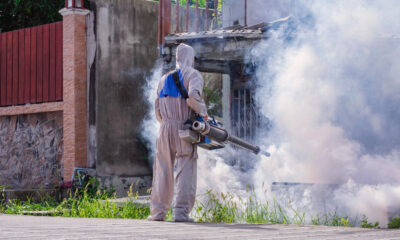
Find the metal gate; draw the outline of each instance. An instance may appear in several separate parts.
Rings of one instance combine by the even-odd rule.
[[[232,133],[237,136],[241,138],[249,140],[254,138],[257,130],[260,126],[260,119],[258,111],[254,103],[254,89],[246,88],[239,89],[232,89],[231,115],[231,119]]]

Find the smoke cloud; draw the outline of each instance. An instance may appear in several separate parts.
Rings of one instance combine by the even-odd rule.
[[[146,84],[143,88],[145,97],[149,108],[147,115],[143,121],[141,128],[141,132],[143,137],[146,141],[148,146],[147,147],[151,150],[149,159],[151,168],[153,166],[153,162],[155,153],[156,145],[156,139],[157,139],[160,126],[156,118],[155,113],[155,106],[154,104],[156,99],[157,93],[158,84],[162,76],[162,65],[159,59],[155,65],[150,75],[146,79]]]
[[[271,158],[263,158],[259,160],[253,182],[258,185],[262,182],[270,183],[274,181],[329,184],[340,184],[335,190],[329,204],[349,215],[365,214],[371,219],[385,225],[391,211],[398,211],[400,207],[400,62],[400,41],[399,37],[400,29],[400,7],[396,1],[297,1],[295,13],[288,22],[275,31],[269,33],[270,38],[251,51],[251,56],[258,65],[256,79],[259,86],[256,97],[261,113],[272,121],[272,129],[259,140],[271,153]],[[300,201],[304,200],[304,196],[300,196]]]
[[[259,156],[243,161],[254,161],[253,167],[244,171],[235,164],[229,163],[229,159],[237,158],[238,152],[230,148],[213,152],[199,149],[198,170],[198,194],[212,188],[217,191],[243,193],[247,183],[254,184],[258,197],[268,199],[277,198],[305,211],[310,215],[332,211],[336,211],[350,217],[360,217],[364,214],[372,221],[379,221],[384,228],[391,214],[399,214],[400,206],[400,28],[400,6],[396,0],[374,1],[362,0],[335,1],[303,0],[291,6],[291,19],[279,28],[268,32],[269,37],[249,52],[249,59],[258,66],[254,79],[257,83],[256,102],[261,114],[270,121],[272,128],[259,130],[258,145],[271,153],[271,157]],[[147,137],[153,150],[158,132],[158,125],[152,108],[143,126],[143,135]],[[161,67],[157,66],[146,88],[147,97],[153,107],[157,84],[161,76]],[[313,183],[297,189],[279,189],[274,191],[269,186],[274,182]],[[261,17],[263,9],[258,12],[253,14]]]

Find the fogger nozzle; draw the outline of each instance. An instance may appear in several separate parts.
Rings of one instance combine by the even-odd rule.
[[[206,126],[205,122],[195,121],[192,125],[193,130],[200,132],[202,132],[206,130]]]
[[[224,129],[217,126],[213,125],[208,122],[198,121],[194,121],[192,125],[192,129],[197,132],[209,138],[221,143],[228,142],[229,142],[244,149],[249,150],[256,154],[260,153],[260,149],[259,147],[249,143],[237,137],[230,135],[228,131]]]

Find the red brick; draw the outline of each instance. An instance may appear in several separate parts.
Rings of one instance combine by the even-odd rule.
[[[68,9],[64,9],[60,11],[63,16],[63,95],[64,103],[63,120],[64,144],[63,159],[64,163],[63,170],[64,181],[70,181],[74,167],[85,167],[87,164],[87,149],[86,138],[87,134],[86,107],[86,25],[86,14],[90,12],[86,10]]]

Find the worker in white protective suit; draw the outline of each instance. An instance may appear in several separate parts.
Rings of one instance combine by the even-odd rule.
[[[153,181],[151,197],[151,215],[147,220],[163,221],[172,202],[174,193],[174,165],[176,160],[176,167],[175,190],[176,196],[175,203],[173,207],[174,221],[194,221],[188,216],[194,205],[197,180],[197,146],[182,140],[179,137],[178,130],[183,129],[185,120],[194,119],[196,115],[202,116],[204,119],[208,119],[206,106],[202,97],[202,93],[204,81],[200,73],[193,68],[195,53],[193,48],[185,44],[181,44],[177,47],[176,54],[176,71],[179,75],[181,89],[174,80],[171,73],[166,74],[162,77],[157,90],[157,98],[155,102],[155,109],[157,120],[161,123],[159,134],[156,145],[156,155],[153,170]],[[186,99],[181,93],[182,88],[186,92]]]

